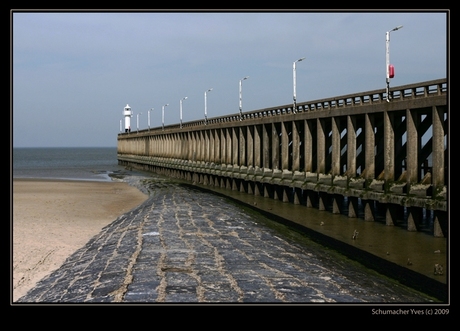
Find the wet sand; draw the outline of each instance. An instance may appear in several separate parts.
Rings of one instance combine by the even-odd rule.
[[[38,281],[60,267],[67,257],[85,244],[105,226],[121,215],[142,203],[147,197],[144,193],[126,183],[118,182],[74,181],[56,180],[13,179],[13,192],[11,229],[12,237],[11,254],[12,300],[15,301],[33,287]]]

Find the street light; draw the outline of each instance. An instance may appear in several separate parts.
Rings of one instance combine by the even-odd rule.
[[[296,105],[296,63],[304,60],[306,58],[304,57],[293,62],[293,111],[295,114],[297,110]]]
[[[240,122],[242,119],[242,81],[247,79],[250,77],[248,76],[245,77],[239,80],[239,104],[240,118]]]
[[[139,130],[139,115],[143,114],[141,113],[143,112],[137,114],[137,133]]]
[[[392,71],[390,76],[390,59],[389,50],[390,36],[390,32],[398,30],[402,28],[403,26],[401,25],[396,27],[391,30],[386,32],[386,88],[387,102],[390,102],[389,89],[390,78],[393,78],[394,73]]]
[[[212,88],[208,89],[208,90],[204,92],[205,106],[205,124],[207,124],[207,92],[213,91],[211,90],[214,88]]]
[[[164,131],[164,107],[168,106],[170,104],[165,104],[167,105],[162,106],[162,128]]]
[[[150,132],[150,112],[154,110],[154,108],[150,108],[152,109],[148,110],[148,129]]]
[[[180,102],[180,128],[182,128],[182,101],[188,98],[189,97],[185,97],[181,99]]]

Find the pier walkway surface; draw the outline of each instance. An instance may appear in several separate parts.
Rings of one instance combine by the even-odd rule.
[[[43,279],[16,303],[227,303],[231,304],[250,303],[307,303],[311,304],[348,303],[434,303],[441,302],[432,296],[415,290],[368,268],[291,230],[276,222],[271,225],[264,217],[221,196],[191,187],[169,179],[153,175],[147,184],[145,178],[133,176],[130,180],[141,189],[149,191],[149,197],[144,203],[116,219],[66,260],[62,266]]]

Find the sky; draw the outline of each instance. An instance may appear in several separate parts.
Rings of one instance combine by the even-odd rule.
[[[396,11],[291,11],[218,12],[206,11],[127,11],[123,12],[101,11],[13,11],[11,15],[11,138],[13,147],[116,147],[124,106],[129,105],[133,112],[130,130],[147,129],[150,112],[150,128],[161,127],[164,108],[164,125],[180,123],[180,102],[183,98],[183,122],[203,120],[205,111],[205,93],[208,89],[206,107],[208,118],[239,113],[239,81],[249,75],[242,83],[242,112],[290,104],[293,100],[293,61],[306,57],[296,64],[296,97],[297,103],[386,88],[386,49],[385,34],[398,25],[404,27],[390,33],[390,62],[395,68],[395,75],[390,82],[390,87],[449,77],[450,15],[449,10],[400,12]]]

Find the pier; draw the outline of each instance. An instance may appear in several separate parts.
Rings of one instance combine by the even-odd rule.
[[[362,218],[366,221],[375,221],[378,215],[383,215],[385,224],[390,226],[403,224],[408,231],[419,231],[427,218],[432,219],[430,232],[436,237],[448,237],[448,140],[447,131],[448,123],[447,78],[391,88],[391,101],[387,101],[386,89],[382,89],[269,108],[142,130],[119,133],[117,140],[117,158],[120,165],[182,179],[193,183],[236,191],[339,214],[344,213],[351,218]]]

